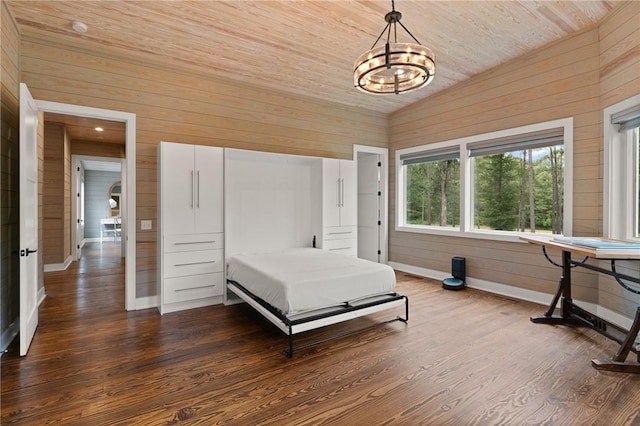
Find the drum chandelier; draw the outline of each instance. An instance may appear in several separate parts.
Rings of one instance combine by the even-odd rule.
[[[359,56],[354,65],[354,86],[364,92],[374,94],[398,94],[411,91],[425,86],[431,82],[435,75],[435,57],[432,51],[421,44],[401,22],[402,14],[395,10],[394,0],[392,0],[392,11],[385,15],[386,26],[382,31],[370,50]],[[401,43],[397,42],[397,24],[399,24],[415,42]],[[386,31],[387,37],[384,46],[375,47]],[[390,41],[393,30],[393,42]]]

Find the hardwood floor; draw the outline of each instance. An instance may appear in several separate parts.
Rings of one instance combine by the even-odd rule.
[[[591,367],[590,359],[613,356],[619,345],[590,330],[531,324],[529,315],[543,313],[544,307],[471,290],[456,292],[442,290],[441,283],[398,273],[398,290],[410,297],[410,321],[406,324],[396,322],[299,352],[290,361],[280,353],[286,346],[286,336],[244,305],[211,307],[160,316],[156,309],[124,312],[124,270],[114,244],[92,244],[82,261],[63,272],[45,274],[46,298],[40,309],[40,324],[28,356],[20,358],[15,344],[1,359],[1,424],[148,425],[191,424],[370,425],[640,425],[640,375],[601,372]],[[314,337],[366,324],[372,320],[365,318],[313,332]]]

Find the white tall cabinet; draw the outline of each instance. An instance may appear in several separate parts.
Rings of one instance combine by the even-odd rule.
[[[321,212],[321,216],[316,219],[316,246],[325,250],[329,250],[357,257],[357,163],[351,160],[321,159],[317,164],[314,171],[315,191],[322,194],[320,207],[315,210]]]
[[[224,196],[224,152],[222,148],[162,142],[159,145],[158,169],[159,173],[158,203],[159,211],[159,222],[158,231],[160,246],[159,254],[158,307],[161,314],[186,309],[221,303],[224,285]]]

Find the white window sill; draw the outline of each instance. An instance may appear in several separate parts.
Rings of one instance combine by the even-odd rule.
[[[519,238],[520,236],[543,235],[554,235],[550,233],[541,233],[519,232],[497,231],[483,231],[479,230],[469,231],[461,231],[460,228],[431,227],[414,225],[405,225],[401,226],[396,226],[395,230],[399,232],[405,232],[443,236],[469,238],[487,240],[511,242],[516,242],[527,243]]]

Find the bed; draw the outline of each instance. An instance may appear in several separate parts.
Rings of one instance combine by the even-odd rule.
[[[346,333],[299,346],[294,348],[293,338],[296,334],[396,307],[404,306],[405,317],[397,317],[366,327],[366,329],[393,321],[408,322],[408,298],[395,292],[395,274],[392,268],[386,265],[314,248],[293,248],[266,252],[239,253],[227,258],[227,288],[250,305],[285,333],[289,339],[289,348],[283,352],[290,359],[295,351],[354,333]]]

